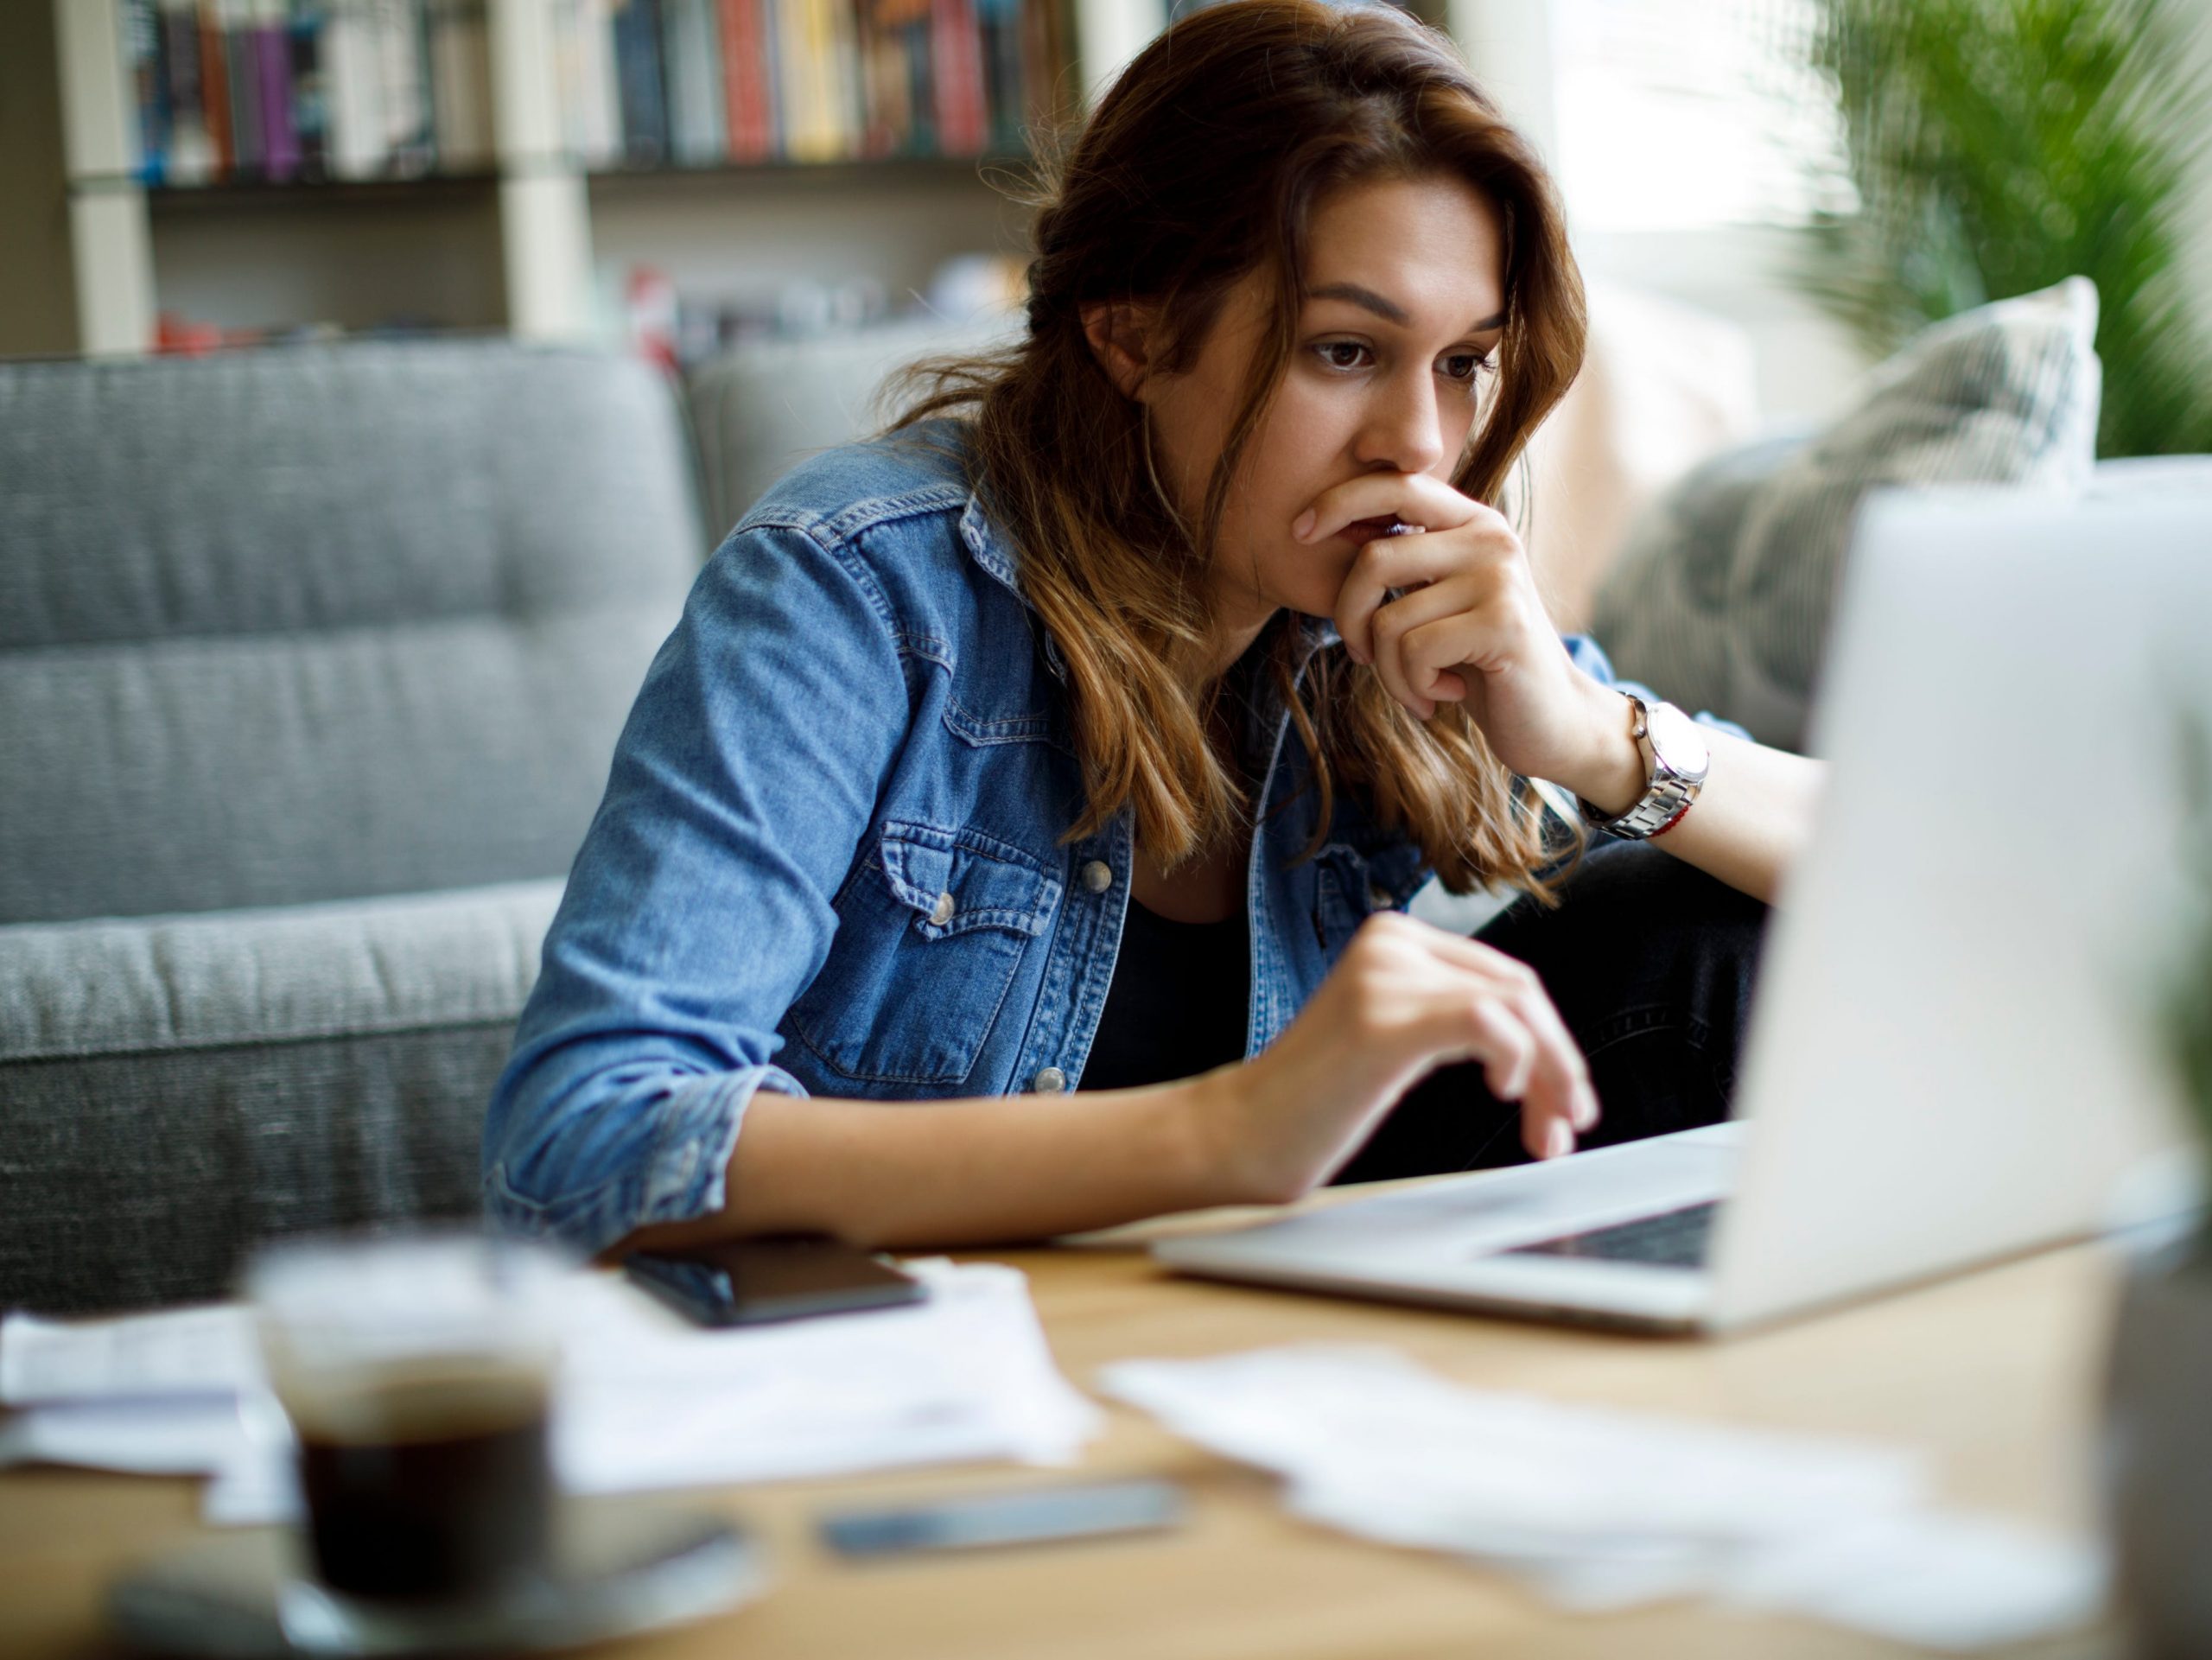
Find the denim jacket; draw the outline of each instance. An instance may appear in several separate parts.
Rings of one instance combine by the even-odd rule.
[[[647,674],[543,950],[543,969],[491,1104],[483,1145],[484,1199],[494,1224],[599,1250],[636,1227],[709,1215],[723,1205],[725,1170],[755,1090],[897,1100],[1071,1090],[1078,1085],[1115,969],[1132,872],[1132,811],[1064,846],[1084,802],[1060,653],[1019,588],[1014,552],[963,475],[954,423],[927,444],[896,438],[824,453],[772,487],[713,555]],[[1251,957],[1246,1055],[1259,1053],[1293,1020],[1371,911],[1402,908],[1430,875],[1416,846],[1340,796],[1318,856],[1301,862],[1317,807],[1287,712],[1268,686],[1244,734],[1262,805],[1245,881]],[[1300,666],[1339,640],[1327,620],[1283,616],[1300,632]],[[1602,680],[1611,673],[1594,644],[1577,637],[1568,649]]]

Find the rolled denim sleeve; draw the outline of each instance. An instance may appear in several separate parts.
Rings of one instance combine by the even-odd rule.
[[[1572,660],[1599,683],[1651,701],[1663,701],[1663,695],[1640,683],[1621,678],[1616,674],[1609,658],[1593,637],[1585,634],[1572,634],[1562,637]],[[1713,712],[1701,709],[1692,717],[1703,725],[1751,741],[1751,735],[1745,728]]]
[[[485,1205],[493,1224],[599,1251],[639,1226],[705,1217],[726,1205],[726,1172],[747,1106],[759,1089],[807,1093],[774,1059],[782,1014],[819,970],[836,926],[833,902],[906,728],[910,708],[890,608],[855,550],[791,525],[756,525],[734,531],[701,573],[677,627],[654,659],[616,749],[608,784],[545,942],[543,967],[487,1114],[482,1155]]]

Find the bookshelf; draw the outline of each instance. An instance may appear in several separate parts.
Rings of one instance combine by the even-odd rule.
[[[52,54],[59,70],[62,213],[54,216],[74,301],[75,337],[27,347],[125,356],[156,349],[158,316],[169,311],[227,329],[329,321],[350,331],[395,321],[571,341],[607,333],[602,293],[609,272],[651,265],[687,293],[855,277],[896,306],[919,292],[939,262],[958,254],[1018,247],[1024,219],[988,182],[976,156],[897,156],[625,166],[624,156],[577,143],[574,41],[562,31],[578,10],[613,16],[628,0],[430,0],[479,15],[488,130],[480,151],[448,171],[306,178],[148,182],[131,8],[122,0],[48,0]],[[1093,94],[1163,26],[1175,0],[1027,0],[1061,7],[1062,91]],[[286,18],[287,0],[200,0],[200,11],[218,20]],[[1438,22],[1507,0],[1427,0],[1414,8]],[[321,10],[351,3],[407,4],[410,0],[323,0]],[[149,15],[193,8],[192,0],[160,0]]]

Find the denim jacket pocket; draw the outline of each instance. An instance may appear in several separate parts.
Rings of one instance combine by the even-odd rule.
[[[1062,883],[1035,855],[980,833],[889,820],[836,900],[838,925],[823,968],[790,1009],[790,1028],[826,1066],[842,1076],[876,1084],[957,1084],[967,1079],[1007,998],[1028,942],[1045,932],[1058,904]]]

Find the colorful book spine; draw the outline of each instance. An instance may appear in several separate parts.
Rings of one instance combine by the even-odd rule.
[[[727,149],[730,161],[754,163],[770,159],[776,152],[776,123],[765,16],[766,0],[719,0],[720,42],[721,50]]]
[[[230,99],[234,175],[255,181],[266,176],[267,130],[262,109],[261,69],[253,0],[220,0],[219,11]]]
[[[167,80],[168,111],[168,149],[163,166],[163,182],[181,185],[199,184],[214,175],[217,167],[216,146],[207,118],[202,77],[200,24],[196,0],[162,0],[158,12],[163,67]]]
[[[715,0],[662,0],[665,84],[669,94],[671,150],[673,159],[686,165],[711,165],[723,161],[728,155],[718,14]]]
[[[843,158],[859,154],[862,117],[855,12],[850,0],[819,0],[824,25],[833,105],[833,116],[837,130],[837,155]]]
[[[834,12],[842,9],[839,0],[779,0],[775,16],[779,38],[779,93],[782,118],[781,153],[798,162],[834,161],[850,154],[845,106],[848,83],[842,75]]]
[[[169,144],[170,116],[167,71],[163,60],[162,32],[151,0],[124,0],[120,16],[120,41],[140,128],[139,177],[149,186],[164,182]]]
[[[257,72],[257,101],[263,121],[264,172],[271,181],[288,181],[298,175],[301,158],[293,106],[293,89],[286,0],[257,0],[251,28],[252,48]]]
[[[940,153],[940,143],[935,105],[935,74],[931,46],[933,29],[931,0],[899,0],[902,53],[907,81],[906,103],[912,121],[906,153],[926,156]]]
[[[217,0],[202,0],[199,9],[200,49],[200,60],[204,111],[215,149],[215,175],[224,178],[235,176],[236,154],[232,129],[227,54]]]
[[[619,102],[609,25],[604,0],[558,0],[556,35],[556,71],[563,105],[563,140],[569,152],[588,168],[607,167],[620,159]]]
[[[437,163],[427,10],[424,0],[369,0],[377,28],[380,97],[385,120],[387,170],[407,177],[429,172]]]
[[[303,179],[321,180],[330,174],[329,109],[322,62],[322,37],[327,21],[324,0],[291,0],[287,27],[287,41],[294,125],[299,152],[298,172]]]
[[[975,156],[986,150],[988,137],[982,46],[973,0],[933,0],[931,45],[938,149],[947,156]]]
[[[987,148],[994,152],[1012,154],[1022,149],[1027,120],[1023,4],[1020,0],[972,0],[980,36],[985,87]]]
[[[334,177],[348,180],[372,179],[382,170],[385,155],[385,123],[381,106],[375,40],[371,21],[353,4],[335,6],[325,19],[321,40],[321,70],[326,105],[329,166]]]
[[[893,44],[877,26],[876,8],[869,0],[858,0],[855,8],[857,75],[859,80],[861,117],[857,153],[863,159],[875,159],[893,153],[901,123],[887,60]]]
[[[531,0],[550,9],[565,144],[588,166],[826,161],[935,154],[965,156],[1019,150],[1031,128],[1057,118],[1067,93],[1067,29],[1061,0]],[[143,135],[139,170],[149,183],[399,176],[489,168],[495,158],[488,0],[107,0],[118,7],[127,73]]]
[[[1019,152],[1033,129],[1051,126],[1066,113],[1069,52],[1064,0],[583,0],[578,29],[613,67],[620,151],[631,166],[786,159],[801,162],[934,154],[963,156]],[[571,113],[570,131],[591,131],[588,115]],[[563,89],[577,86],[582,72],[563,70]]]
[[[820,132],[822,99],[810,80],[809,0],[763,0],[772,16],[775,48],[772,57],[779,116],[778,151],[780,157],[801,162],[822,159],[823,147]]]
[[[762,51],[761,68],[769,128],[769,159],[781,160],[787,157],[788,110],[779,71],[783,45],[783,29],[778,0],[755,0],[760,21]]]
[[[488,168],[493,162],[493,140],[490,106],[492,94],[488,19],[482,0],[434,0],[426,10],[425,26],[430,82],[434,150],[440,169],[449,172],[467,172]]]
[[[1027,0],[1023,11],[1025,118],[1030,127],[1042,132],[1052,130],[1072,112],[1077,84],[1071,73],[1071,25],[1063,0]]]
[[[669,136],[660,38],[658,0],[615,0],[613,16],[613,41],[620,105],[623,159],[627,166],[649,168],[662,163],[669,154]]]

